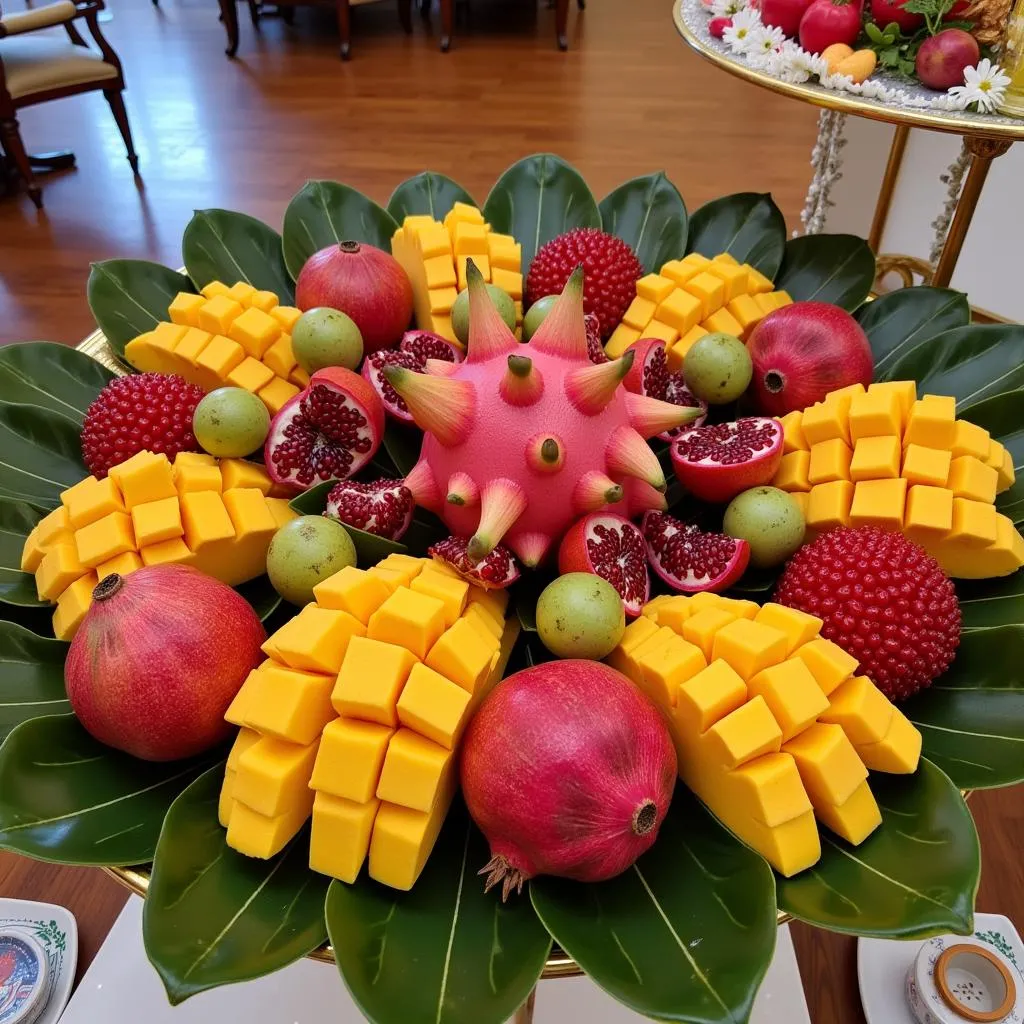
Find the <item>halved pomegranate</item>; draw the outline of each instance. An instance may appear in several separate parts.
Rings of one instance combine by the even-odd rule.
[[[732,422],[684,429],[671,445],[671,458],[677,478],[693,496],[708,502],[724,503],[749,488],[769,483],[777,471],[783,452],[783,426],[777,419],[762,417],[746,417]]]
[[[701,408],[703,413],[690,427],[701,426],[707,418],[708,404],[699,399],[687,388],[682,373],[672,373],[668,367],[665,341],[653,338],[641,338],[630,349],[634,354],[634,362],[623,381],[624,387],[633,393],[645,395],[680,406]],[[661,439],[671,441],[688,427],[677,427],[658,435]]]
[[[694,525],[685,523],[665,513],[650,511],[644,514],[641,527],[650,564],[659,577],[675,590],[689,593],[703,591],[720,592],[739,580],[748,565],[750,554],[749,543],[745,540],[737,540],[722,534],[703,533]]]
[[[341,481],[330,490],[326,504],[325,515],[360,530],[397,541],[406,532],[412,519],[415,505],[411,491],[401,480],[383,478],[372,482]]]
[[[566,534],[559,548],[558,563],[560,573],[585,572],[597,575],[609,582],[618,592],[622,598],[626,614],[635,618],[640,614],[649,597],[650,583],[646,561],[646,551],[643,537],[638,527],[624,517],[608,512],[598,512],[582,517]]]
[[[516,560],[509,549],[499,543],[486,557],[474,563],[467,554],[468,538],[451,536],[429,547],[428,552],[435,560],[451,566],[463,578],[485,589],[504,589],[519,579],[521,574]]]
[[[600,321],[596,315],[589,313],[584,315],[587,342],[588,356],[591,362],[597,364],[602,364],[610,361],[605,351],[601,340]]]
[[[364,360],[361,371],[362,375],[370,384],[380,401],[385,412],[399,421],[412,423],[413,419],[404,400],[395,391],[382,372],[387,366],[399,366],[418,372],[424,372],[425,360],[414,353],[392,349],[385,349],[369,354]]]
[[[464,357],[463,352],[450,342],[441,336],[432,332],[424,330],[411,330],[405,332],[398,346],[399,351],[406,352],[418,357],[425,362],[429,359],[436,359],[458,364]]]
[[[331,367],[315,372],[307,388],[291,399],[280,409],[271,423],[264,450],[266,468],[273,482],[293,492],[305,490],[317,483],[333,479],[345,479],[357,472],[370,460],[380,446],[384,431],[384,413],[379,399],[371,386],[358,374],[340,367]]]

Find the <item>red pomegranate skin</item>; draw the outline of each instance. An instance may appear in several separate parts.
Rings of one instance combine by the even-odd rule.
[[[653,844],[670,802],[677,775],[677,757],[667,728],[653,704],[625,676],[601,663],[581,659],[549,662],[514,674],[497,686],[471,722],[462,747],[461,782],[470,813],[489,841],[493,858],[502,858],[523,880],[545,873],[590,883],[619,875]],[[651,828],[640,836],[632,827],[635,815],[646,806]]]
[[[189,567],[170,564],[140,568],[126,577],[108,576],[99,584],[91,606],[71,644],[65,666],[65,683],[72,708],[86,730],[102,743],[147,761],[168,761],[194,756],[227,739],[232,728],[222,717],[250,671],[261,662],[266,632],[251,606],[230,587]],[[108,598],[100,598],[101,587],[115,590]]]
[[[861,327],[849,313],[835,305],[819,302],[797,302],[772,312],[756,325],[747,342],[753,365],[753,376],[748,394],[760,412],[778,418],[796,410],[801,410],[823,399],[832,391],[858,382],[866,386],[872,382],[874,364],[869,342]]]
[[[296,305],[303,311],[322,306],[342,310],[359,326],[366,353],[396,346],[411,322],[413,311],[413,294],[410,281],[403,268],[390,254],[365,243],[345,241],[317,251],[305,262],[296,282]]]

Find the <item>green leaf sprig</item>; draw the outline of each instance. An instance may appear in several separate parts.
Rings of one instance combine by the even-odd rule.
[[[919,14],[924,17],[928,34],[934,36],[945,27],[943,21],[945,15],[949,13],[955,5],[956,0],[906,0],[902,7],[907,13]]]

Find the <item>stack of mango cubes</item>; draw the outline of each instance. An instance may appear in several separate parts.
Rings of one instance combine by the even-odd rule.
[[[451,309],[459,293],[467,288],[466,270],[468,259],[472,259],[486,281],[502,289],[514,300],[517,320],[517,336],[521,336],[523,285],[521,266],[521,245],[511,236],[493,232],[478,208],[457,201],[441,223],[428,215],[408,215],[391,239],[392,254],[407,273],[413,288],[416,324],[421,329],[433,332],[458,345],[451,323]]]
[[[400,890],[411,889],[428,858],[457,787],[457,749],[462,733],[479,703],[501,677],[518,631],[518,622],[505,620],[507,593],[476,588],[433,561],[394,553],[369,571],[348,567],[314,587],[315,599],[267,640],[263,648],[269,658],[250,675],[224,717],[241,727],[227,762],[219,814],[231,848],[251,857],[268,858],[282,850],[311,816],[310,868],[338,879],[353,883],[368,857],[371,878]]]
[[[201,294],[180,292],[169,306],[169,320],[132,340],[125,348],[125,357],[138,371],[176,374],[208,391],[225,386],[241,387],[260,396],[272,415],[310,382],[307,374],[298,365],[291,346],[291,332],[302,311],[294,307],[280,305],[277,294],[257,290],[243,281],[230,287],[216,280],[203,287]]]
[[[681,778],[723,823],[785,876],[791,876],[817,863],[821,848],[816,819],[851,844],[860,844],[882,821],[868,782],[868,770],[907,774],[916,770],[921,750],[921,734],[866,676],[856,674],[858,661],[819,633],[822,620],[785,606],[727,599],[711,593],[655,598],[627,629],[620,645],[607,660],[639,686],[664,713],[676,744]]]
[[[853,385],[830,393],[823,402],[784,417],[784,455],[773,484],[791,493],[801,502],[809,530],[818,534],[838,526],[875,526],[903,533],[934,556],[948,576],[967,578],[985,578],[1010,574],[1024,564],[1024,541],[1011,520],[994,508],[996,496],[1013,485],[1015,477],[1012,455],[982,427],[957,417],[954,397],[926,395],[919,399],[913,380]]]
[[[91,604],[93,589],[104,576],[114,573],[124,576],[143,566],[167,563],[188,564],[233,586],[265,573],[268,543],[280,526],[296,517],[285,498],[271,496],[272,483],[262,466],[242,460],[217,460],[203,453],[179,453],[172,464],[165,455],[143,451],[117,466],[102,481],[90,476],[61,493],[61,505],[42,519],[26,538],[21,561],[22,571],[34,573],[39,599],[57,604],[52,624],[57,639],[71,640]]]
[[[773,283],[749,264],[740,265],[730,254],[724,253],[710,259],[696,252],[665,263],[659,273],[646,275],[637,282],[635,298],[606,344],[606,353],[616,359],[641,338],[656,338],[665,342],[669,367],[673,372],[680,368],[686,353],[695,342],[708,333],[721,332],[744,338],[763,317],[774,310],[793,302],[787,292],[773,290]]]

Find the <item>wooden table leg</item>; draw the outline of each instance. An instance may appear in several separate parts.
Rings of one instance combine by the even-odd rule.
[[[536,987],[531,992],[526,1002],[517,1010],[513,1020],[513,1024],[533,1024],[536,995]]]
[[[232,58],[236,55],[239,43],[239,27],[236,4],[236,0],[219,0],[221,15],[228,38],[228,44],[225,54]]]
[[[450,48],[453,30],[454,10],[454,0],[440,0],[441,24],[442,22],[441,33],[440,48],[442,52],[448,52]]]
[[[894,192],[903,160],[910,131],[909,127],[899,124],[895,129],[887,164],[877,201],[868,241],[870,248],[877,253],[880,247]]]
[[[569,0],[557,0],[556,9],[556,32],[558,49],[564,51],[568,49],[567,25],[568,15]]]
[[[349,0],[336,0],[336,9],[340,37],[341,41],[340,52],[341,59],[345,61],[350,60],[351,30],[350,22],[351,13]]]
[[[993,159],[1006,153],[1012,142],[967,136],[964,143],[972,156],[971,165],[956,205],[956,210],[930,284],[937,287],[948,287],[952,277]]]
[[[412,21],[411,14],[412,0],[398,0],[398,9],[400,21],[404,31],[408,34],[412,34]]]

